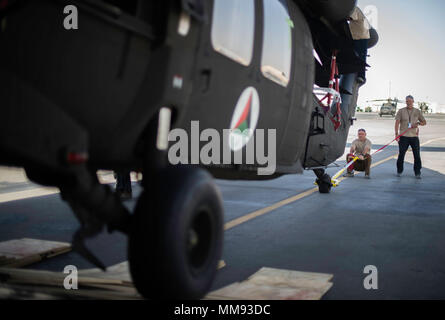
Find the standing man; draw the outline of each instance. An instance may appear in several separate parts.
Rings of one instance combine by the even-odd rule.
[[[407,131],[403,136],[398,139],[399,147],[399,154],[397,162],[397,176],[400,177],[404,169],[404,160],[406,152],[409,146],[411,146],[414,157],[414,172],[417,179],[421,179],[421,169],[420,144],[418,136],[418,126],[426,126],[426,121],[421,112],[421,111],[413,106],[414,102],[414,98],[410,95],[406,97],[406,103],[407,107],[401,109],[397,112],[395,126],[395,134],[396,138],[407,130]]]
[[[358,139],[354,140],[351,145],[350,152],[347,156],[347,163],[349,163],[356,155],[359,159],[354,163],[350,165],[347,169],[346,177],[354,177],[354,169],[358,171],[365,171],[365,178],[370,179],[370,173],[371,163],[372,159],[370,154],[372,146],[371,140],[367,139],[367,135],[365,129],[358,129]]]

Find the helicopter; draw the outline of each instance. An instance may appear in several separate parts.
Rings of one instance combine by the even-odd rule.
[[[381,99],[365,101],[368,103],[373,102],[384,102],[381,106],[379,110],[379,116],[381,117],[384,115],[390,115],[394,117],[395,117],[397,110],[397,104],[399,103],[403,103],[405,102],[400,100],[396,98],[393,99],[390,98],[386,99]]]
[[[298,0],[170,0],[166,1],[70,0],[23,1],[7,0],[0,3],[0,165],[23,167],[30,180],[43,185],[58,187],[63,200],[68,203],[80,223],[80,227],[73,237],[73,249],[90,262],[105,270],[105,266],[83,243],[104,230],[122,232],[128,236],[128,260],[134,285],[144,298],[195,299],[203,297],[212,285],[223,246],[223,208],[221,195],[213,179],[263,180],[313,170],[320,193],[330,193],[332,180],[324,170],[344,153],[349,128],[353,124],[359,88],[364,84],[357,81],[357,72],[366,65],[355,52],[347,21],[356,4],[356,0],[318,1]],[[207,141],[189,142],[190,151],[174,166],[169,159],[170,133],[178,128],[193,136],[194,121],[198,121],[201,130],[229,131],[230,140],[215,141],[233,157],[241,151],[241,163],[194,161],[194,150],[203,150]],[[137,171],[143,173],[142,192],[133,213],[128,210],[110,186],[99,183],[96,172],[101,169]],[[257,159],[249,161],[245,151],[259,138],[256,129],[275,130],[276,158],[275,170],[266,176],[257,173],[265,164]],[[371,28],[368,48],[374,47],[378,40],[377,31]],[[67,13],[75,23],[73,28],[66,28]],[[252,130],[245,134],[231,133],[240,128]]]
[[[397,105],[400,103],[405,104],[405,101],[401,100],[400,100],[396,97],[393,99],[390,98],[386,99],[381,99],[365,101],[368,103],[375,102],[384,102],[381,106],[379,110],[379,116],[381,117],[384,115],[390,115],[394,118],[397,112]],[[422,113],[429,113],[430,109],[430,104],[432,103],[421,101],[423,102],[414,102],[414,106],[415,105],[420,109]]]

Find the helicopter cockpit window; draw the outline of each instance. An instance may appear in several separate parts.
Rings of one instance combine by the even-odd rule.
[[[280,0],[264,0],[264,25],[263,46],[261,66],[261,71],[265,77],[285,87],[286,87],[290,79],[292,48],[292,33],[293,23],[289,16],[286,1]]]
[[[252,59],[254,40],[254,29],[255,25],[254,0],[214,0],[212,28],[211,31],[211,40],[214,50],[243,65],[248,66]]]

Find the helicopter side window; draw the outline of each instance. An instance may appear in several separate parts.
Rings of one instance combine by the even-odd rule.
[[[293,23],[289,16],[286,1],[280,0],[264,0],[264,25],[263,46],[261,66],[261,71],[265,77],[285,87],[286,87],[290,79],[292,51],[292,33]]]
[[[254,0],[214,0],[213,17],[211,33],[211,40],[214,50],[243,65],[248,66],[252,60],[254,40],[255,15]]]

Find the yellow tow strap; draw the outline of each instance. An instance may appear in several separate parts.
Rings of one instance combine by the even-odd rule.
[[[356,156],[331,178],[331,182],[333,187],[337,187],[339,184],[338,177],[342,175],[345,170],[356,161],[360,158]],[[316,182],[313,184],[318,185]]]
[[[341,175],[342,175],[345,170],[357,160],[360,158],[356,156],[344,167],[339,171],[331,178],[331,182],[334,187],[337,187],[339,183],[340,182],[336,179]]]

